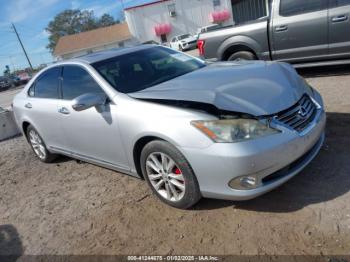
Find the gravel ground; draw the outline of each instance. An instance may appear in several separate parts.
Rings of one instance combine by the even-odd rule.
[[[63,157],[51,164],[44,164],[38,161],[22,137],[0,143],[0,254],[192,254],[275,254],[310,254],[345,255],[350,253],[350,148],[350,77],[344,69],[326,69],[319,70],[305,70],[301,71],[308,79],[324,96],[328,116],[327,139],[323,148],[315,160],[302,172],[296,177],[276,190],[252,201],[244,202],[235,202],[203,199],[191,210],[183,211],[166,206],[156,199],[143,181],[102,168]]]

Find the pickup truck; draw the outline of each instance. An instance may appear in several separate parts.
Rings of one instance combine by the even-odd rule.
[[[197,43],[200,55],[205,59],[226,61],[247,60],[253,60],[257,59],[282,61],[292,63],[295,67],[337,64],[345,64],[350,63],[350,0],[271,0],[269,4],[268,12],[267,16],[248,23],[227,27],[223,29],[201,34]]]

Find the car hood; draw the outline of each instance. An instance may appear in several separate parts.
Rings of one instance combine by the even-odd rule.
[[[197,102],[209,104],[213,105],[220,110],[250,114],[256,116],[269,115],[274,114],[290,107],[296,103],[307,90],[303,80],[289,64],[273,62],[251,61],[245,61],[241,62],[220,62],[210,64],[203,68],[140,91],[128,94],[133,98],[155,100],[165,100]]]

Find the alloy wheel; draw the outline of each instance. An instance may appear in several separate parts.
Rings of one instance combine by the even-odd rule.
[[[159,152],[155,152],[150,154],[147,158],[146,163],[146,169],[147,175],[151,184],[156,191],[160,195],[167,200],[173,202],[180,201],[184,197],[185,191],[185,181],[182,172],[178,167],[173,159],[166,154]]]
[[[46,151],[45,146],[43,142],[38,133],[33,130],[30,130],[29,135],[29,140],[32,147],[37,156],[41,159],[45,159],[46,157]]]

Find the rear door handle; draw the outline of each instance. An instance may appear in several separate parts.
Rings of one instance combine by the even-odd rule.
[[[31,109],[32,108],[32,104],[30,103],[26,103],[25,106],[25,108]]]
[[[278,32],[287,31],[288,30],[288,26],[286,25],[281,25],[283,26],[279,26],[275,27],[275,31]]]
[[[341,16],[332,17],[332,22],[336,23],[339,22],[346,21],[348,18],[348,16],[344,15],[339,15]]]
[[[58,111],[59,113],[67,115],[71,113],[70,112],[66,107],[61,107]]]

